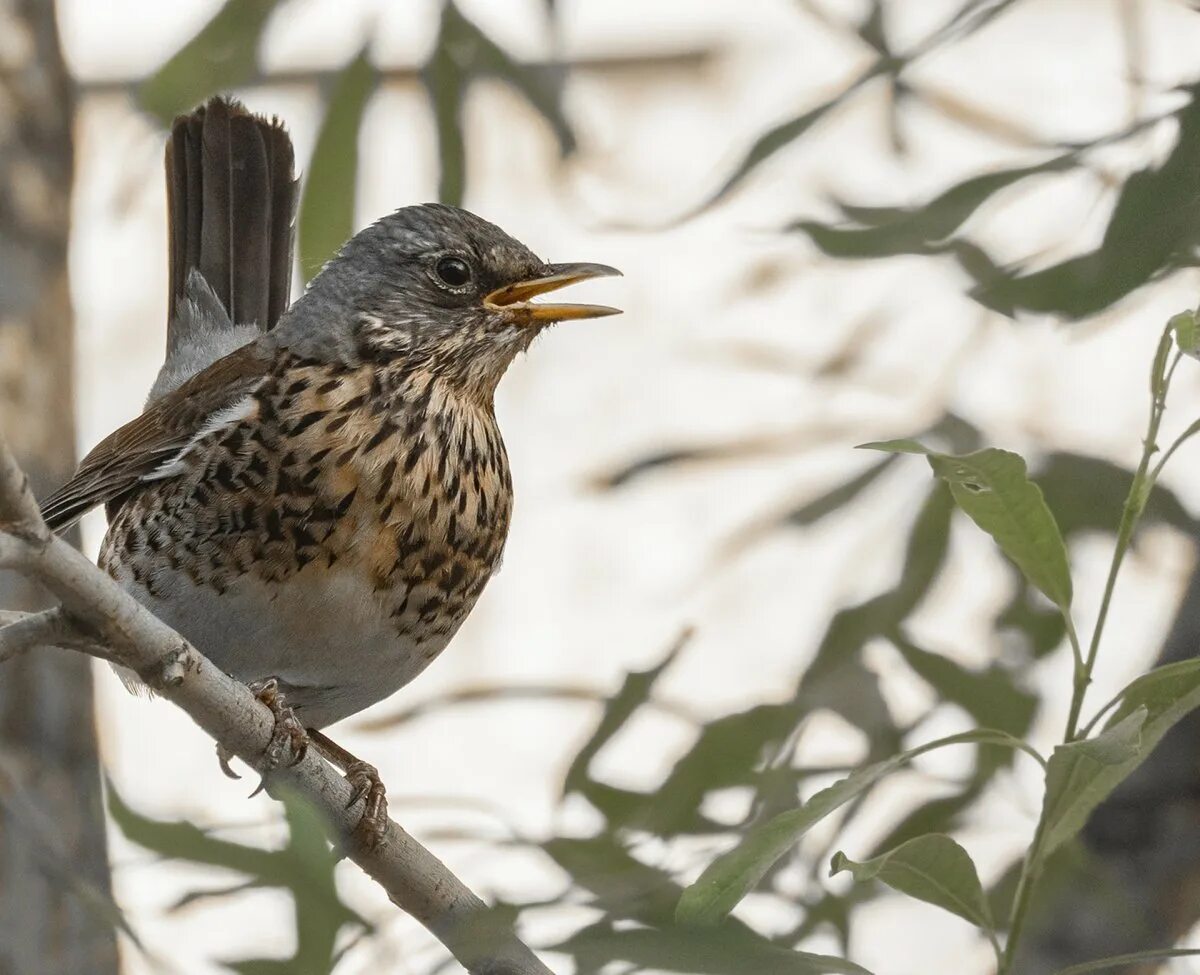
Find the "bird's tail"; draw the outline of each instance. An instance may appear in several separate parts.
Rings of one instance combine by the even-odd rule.
[[[169,300],[166,360],[150,399],[165,394],[217,359],[274,326],[288,306],[292,274],[293,228],[297,192],[292,142],[281,123],[252,114],[234,100],[215,96],[196,110],[175,120],[166,149],[169,253]]]

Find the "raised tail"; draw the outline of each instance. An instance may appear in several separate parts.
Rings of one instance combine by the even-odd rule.
[[[156,400],[208,365],[273,327],[289,305],[297,189],[292,142],[281,123],[251,114],[237,101],[216,96],[195,111],[175,119],[166,151],[169,252],[169,300],[166,360],[149,398]]]

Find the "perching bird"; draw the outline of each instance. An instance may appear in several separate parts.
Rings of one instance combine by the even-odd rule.
[[[615,314],[606,306],[537,303],[532,298],[580,280],[620,273],[600,264],[547,264],[497,227],[462,209],[434,204],[401,208],[351,238],[288,309],[295,188],[290,140],[280,125],[251,115],[235,103],[216,98],[174,126],[166,157],[169,206],[171,302],[167,357],[144,414],[103,440],[85,459],[71,481],[42,504],[47,524],[62,530],[93,506],[105,503],[110,521],[99,564],[134,596],[231,675],[250,684],[277,715],[277,749],[300,754],[309,740],[344,769],[366,803],[362,821],[368,837],[386,821],[385,793],[374,769],[338,748],[318,731],[388,696],[415,677],[443,650],[498,567],[509,525],[513,489],[492,395],[507,367],[549,323]]]

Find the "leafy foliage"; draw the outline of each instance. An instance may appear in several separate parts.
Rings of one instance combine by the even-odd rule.
[[[334,879],[334,867],[339,857],[329,847],[317,812],[296,795],[283,801],[289,837],[284,848],[272,851],[215,838],[189,823],[158,821],[137,813],[125,804],[111,783],[107,784],[109,812],[114,822],[130,840],[163,857],[223,868],[249,877],[248,881],[214,897],[254,887],[277,887],[288,891],[294,902],[297,944],[294,954],[288,959],[249,959],[226,962],[227,967],[244,975],[263,975],[288,972],[297,975],[328,975],[337,960],[335,945],[339,933],[346,925],[369,931],[371,926],[339,900]]]
[[[1041,821],[1029,858],[1015,863],[985,892],[965,850],[951,837],[1013,757],[1012,746],[1029,732],[1040,702],[1023,675],[1027,664],[1075,645],[1079,705],[1088,663],[1074,636],[1068,545],[1087,533],[1132,540],[1139,522],[1158,522],[1195,536],[1196,520],[1143,462],[1135,471],[1096,457],[1053,450],[1030,459],[986,445],[986,433],[944,403],[944,414],[917,438],[872,446],[926,454],[935,476],[907,522],[904,565],[896,582],[832,616],[803,675],[777,699],[698,722],[692,742],[652,788],[622,788],[595,775],[594,758],[649,707],[683,642],[647,671],[631,673],[603,704],[593,732],[569,763],[562,795],[591,805],[600,824],[591,836],[547,836],[534,844],[570,878],[560,900],[585,904],[601,916],[552,946],[589,973],[615,961],[679,972],[863,972],[852,962],[793,950],[812,934],[831,930],[847,946],[858,907],[878,895],[880,884],[860,883],[841,894],[824,888],[811,827],[837,817],[838,828],[854,825],[883,779],[930,746],[924,725],[951,710],[973,726],[953,740],[976,743],[969,769],[917,803],[860,864],[837,854],[834,866],[952,910],[990,934],[994,927],[1018,942],[1027,913],[1079,851],[1073,838],[1097,804],[1140,764],[1170,726],[1197,704],[1200,670],[1190,662],[1156,670],[1129,685],[1097,736],[1070,734],[1049,759]],[[1180,89],[1177,109],[1081,144],[1036,145],[1018,164],[974,173],[912,205],[874,206],[835,199],[837,219],[793,218],[785,227],[831,259],[863,261],[910,254],[953,261],[966,274],[974,301],[1001,314],[1046,313],[1071,321],[1091,316],[1194,261],[1200,214],[1200,84]],[[902,152],[906,111],[917,103],[941,112],[908,78],[913,64],[986,30],[1016,6],[1015,0],[964,0],[929,34],[901,50],[888,31],[888,6],[876,0],[846,30],[871,59],[841,90],[762,132],[699,210],[718,204],[869,92],[887,89],[893,146]],[[519,63],[449,0],[421,75],[436,125],[440,199],[459,203],[467,194],[469,144],[462,109],[476,80],[497,77],[521,94],[550,128],[564,157],[576,149],[575,128],[563,104],[564,71]],[[1091,168],[1102,150],[1127,145],[1156,127],[1174,127],[1174,142],[1162,162],[1147,163],[1111,188],[1112,208],[1098,246],[1043,268],[1033,253],[1000,267],[971,232],[1027,186],[1064,181]],[[989,663],[973,670],[913,638],[912,619],[953,560],[949,538],[957,509],[988,533],[1008,559],[1011,593],[995,614]],[[379,77],[364,49],[332,85],[300,216],[300,251],[306,275],[318,267],[352,228],[358,131]],[[142,103],[164,119],[222,86],[253,79],[259,38],[275,3],[232,0],[141,90]],[[860,514],[882,484],[910,485],[915,475],[891,455],[797,502],[768,522],[766,533],[794,530]],[[241,847],[172,825],[139,820],[118,802],[113,814],[138,842],[167,855],[232,866],[258,886],[289,874]],[[663,445],[595,479],[599,491],[619,491],[645,477],[667,478],[684,464],[738,464],[778,450],[778,442]],[[810,716],[832,711],[862,732],[868,744],[860,768],[805,768],[794,747]],[[930,713],[909,724],[899,723],[863,653],[870,644],[886,644],[935,697]],[[795,926],[769,938],[729,913],[749,895],[797,910]],[[1195,314],[1175,316],[1156,360],[1152,392],[1164,397],[1171,353],[1197,351]],[[687,885],[671,851],[698,844],[724,849]],[[747,814],[732,825],[709,814],[707,800],[731,789],[748,800]],[[1066,969],[1072,975],[1184,952],[1150,951]],[[311,963],[330,965],[333,938],[325,928]],[[325,852],[307,845],[327,895]],[[327,899],[321,904],[340,925],[356,924]],[[266,971],[280,963],[253,961],[239,970]]]

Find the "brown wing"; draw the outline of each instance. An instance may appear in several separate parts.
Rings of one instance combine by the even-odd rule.
[[[149,407],[147,411],[103,440],[86,456],[72,480],[40,504],[43,516],[50,529],[61,532],[94,506],[120,499],[187,445],[213,415],[237,402],[255,388],[268,371],[271,355],[256,341],[222,358]]]

